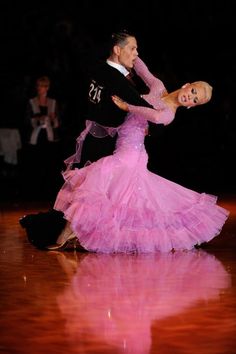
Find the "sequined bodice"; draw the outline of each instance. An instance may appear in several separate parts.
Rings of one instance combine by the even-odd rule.
[[[154,121],[158,124],[169,124],[174,118],[174,114],[162,99],[163,96],[166,92],[163,82],[149,72],[148,68],[140,58],[136,58],[135,71],[144,81],[150,90],[148,94],[143,96],[146,101],[152,105],[154,109],[138,106],[128,105],[130,113],[128,114],[125,122],[118,130],[118,137],[116,147],[116,151],[119,151],[124,148],[135,151],[141,151],[145,150],[144,144],[144,140],[148,124],[148,120],[153,121],[152,117],[153,113],[159,117]]]
[[[140,116],[131,113],[127,116],[126,120],[119,129],[118,132],[118,138],[116,144],[116,151],[118,151],[125,148],[125,149],[141,151],[145,149],[144,146],[144,140],[146,132],[146,130],[148,126],[148,122]]]

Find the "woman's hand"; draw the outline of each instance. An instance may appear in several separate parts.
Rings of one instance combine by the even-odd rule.
[[[113,95],[112,98],[113,102],[122,110],[128,112],[129,112],[128,104],[124,101],[122,100],[117,96]]]

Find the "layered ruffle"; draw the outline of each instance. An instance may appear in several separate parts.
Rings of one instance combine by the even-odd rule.
[[[107,253],[132,253],[168,252],[174,250],[190,250],[195,246],[209,241],[219,234],[229,214],[228,211],[216,204],[218,197],[202,193],[195,192],[152,173],[146,169],[146,153],[137,153],[130,157],[128,165],[119,153],[100,160],[84,168],[70,171],[64,176],[65,184],[59,193],[54,207],[64,213],[79,241],[83,247],[89,251]]]

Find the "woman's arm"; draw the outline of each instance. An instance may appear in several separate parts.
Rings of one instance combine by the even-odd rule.
[[[160,80],[151,73],[145,63],[138,57],[137,57],[135,62],[134,69],[136,73],[145,83],[150,89],[153,88],[154,84],[156,86],[161,86],[163,89],[163,93],[167,92],[161,80]]]
[[[123,101],[118,97],[116,96],[112,96],[112,99],[115,104],[121,109],[127,112],[133,113],[141,116],[145,119],[156,124],[162,124],[166,125],[170,124],[173,120],[175,116],[174,112],[171,112],[171,110],[165,109],[154,109],[146,107],[140,106],[131,105]]]

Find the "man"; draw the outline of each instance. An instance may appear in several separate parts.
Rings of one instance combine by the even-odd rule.
[[[151,107],[146,101],[142,99],[138,91],[128,77],[134,65],[135,60],[138,56],[137,43],[135,36],[125,31],[112,34],[110,45],[110,53],[106,62],[100,63],[91,71],[90,75],[88,91],[88,109],[87,118],[102,127],[117,127],[123,123],[127,113],[119,109],[112,101],[112,96],[115,95],[130,103],[130,104]],[[60,238],[60,243],[54,247],[47,247],[58,240],[58,236],[65,226],[65,221],[62,213],[53,210],[46,213],[41,213],[34,215],[27,215],[20,220],[21,225],[25,228],[30,242],[39,248],[48,249],[64,249],[69,246],[73,245],[66,232],[64,237]],[[101,140],[91,134],[87,134],[83,148],[82,154],[81,167],[87,160],[94,161],[102,157],[113,153],[115,146],[116,137],[106,134]],[[75,153],[75,157],[70,161],[75,167],[77,162]]]
[[[145,100],[141,98],[140,94],[130,78],[131,72],[138,54],[136,37],[126,31],[122,31],[112,34],[109,47],[109,56],[107,60],[95,66],[90,74],[88,93],[88,104],[87,119],[94,121],[100,125],[107,127],[117,127],[123,123],[127,113],[118,109],[111,99],[112,95],[117,95],[125,101],[135,105],[151,107]],[[113,153],[115,146],[116,136],[112,137],[108,135],[102,139],[98,139],[90,134],[88,134],[83,147],[81,168],[87,160],[95,161],[102,157]]]

